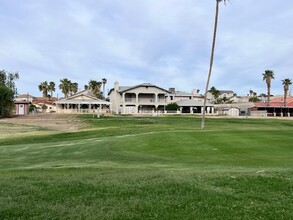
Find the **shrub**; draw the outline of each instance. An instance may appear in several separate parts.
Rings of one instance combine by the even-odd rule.
[[[177,103],[171,103],[167,105],[166,106],[166,110],[168,111],[172,110],[170,111],[175,111],[179,110],[180,107],[179,107]]]

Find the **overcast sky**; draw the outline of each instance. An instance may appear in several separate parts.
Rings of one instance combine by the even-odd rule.
[[[41,96],[37,86],[44,81],[54,81],[58,87],[60,79],[66,78],[78,83],[81,89],[91,80],[107,79],[106,90],[111,89],[116,80],[123,86],[132,86],[142,83],[151,83],[166,89],[173,87],[180,91],[191,92],[192,88],[200,89],[200,93],[204,93],[208,70],[213,30],[215,7],[215,0],[0,0],[0,69],[19,72],[20,78],[17,84],[19,93],[29,93],[36,96]],[[270,0],[232,0],[225,5],[221,4],[214,64],[210,85],[220,90],[233,90],[239,95],[246,95],[251,89],[258,93],[266,93],[266,85],[262,78],[262,74],[267,68],[275,71],[275,79],[272,83],[272,95],[283,94],[282,79],[293,78],[293,0],[276,1]],[[57,90],[56,95],[62,96],[61,92]]]

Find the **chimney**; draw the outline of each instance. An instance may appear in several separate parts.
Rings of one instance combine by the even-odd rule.
[[[118,91],[119,89],[119,82],[117,81],[115,81],[114,86],[114,91]]]
[[[174,93],[175,93],[175,88],[169,88],[169,92]]]
[[[198,89],[193,89],[192,91],[192,95],[198,95],[198,94],[200,90]]]

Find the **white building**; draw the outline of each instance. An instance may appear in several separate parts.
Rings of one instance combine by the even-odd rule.
[[[59,113],[73,114],[78,113],[84,113],[101,114],[110,113],[111,111],[111,103],[107,101],[96,98],[90,90],[84,90],[82,91],[77,93],[73,95],[66,98],[60,99],[59,100],[54,102],[56,105],[56,112]]]
[[[198,94],[196,90],[191,93],[181,92],[177,91],[173,88],[166,90],[155,85],[149,83],[145,83],[134,86],[119,86],[119,82],[115,82],[114,87],[110,90],[109,94],[110,101],[112,105],[112,111],[117,114],[127,114],[148,113],[152,113],[156,112],[161,113],[165,112],[165,106],[171,103],[177,103],[180,107],[180,113],[203,113],[203,97]],[[214,106],[207,102],[206,111],[207,114],[214,114]]]
[[[119,114],[128,114],[145,113],[160,112],[164,112],[166,105],[174,101],[174,95],[169,91],[149,83],[145,83],[134,86],[119,86],[119,83],[116,81],[113,88],[108,93],[112,107],[113,113]]]

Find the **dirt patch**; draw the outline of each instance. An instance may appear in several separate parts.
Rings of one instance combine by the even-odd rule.
[[[38,114],[33,114],[22,116],[12,117],[14,118],[1,119],[0,122],[10,123],[24,125],[36,126],[41,127],[47,129],[61,131],[76,131],[85,128],[85,124],[80,120],[78,119],[77,115],[58,114],[52,113],[40,113]]]

